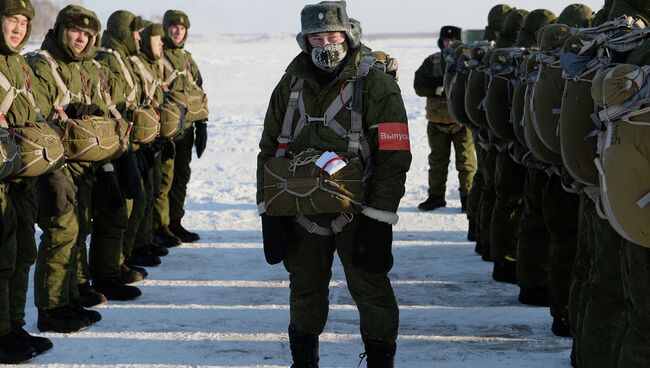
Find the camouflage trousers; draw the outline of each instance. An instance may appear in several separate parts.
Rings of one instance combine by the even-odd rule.
[[[477,170],[473,179],[472,186],[467,201],[467,218],[471,230],[473,223],[474,235],[478,240],[480,236],[480,224],[479,217],[481,202],[480,204],[484,184],[483,171],[483,167],[485,159],[485,151],[480,148],[475,146],[475,151],[477,155]]]
[[[192,154],[194,142],[194,127],[186,128],[183,138],[175,142],[176,150],[173,166],[173,180],[169,194],[169,212],[170,224],[180,224],[185,212],[184,208],[187,192],[187,188],[191,175],[191,170],[190,165],[192,158]]]
[[[10,332],[11,328],[11,321],[10,284],[10,280],[15,270],[17,246],[16,241],[16,229],[17,225],[15,212],[12,204],[7,192],[8,184],[5,182],[0,182],[0,208],[2,212],[2,243],[0,243],[0,335],[4,335]]]
[[[170,202],[169,195],[173,184],[174,176],[174,155],[171,141],[163,144],[167,147],[163,149],[155,155],[153,173],[153,191],[154,195],[153,200],[153,228],[168,227],[170,224]]]
[[[309,233],[302,227],[296,223],[293,228],[294,236],[289,245],[288,254],[283,264],[289,273],[290,285],[290,329],[299,332],[317,335],[322,333],[327,320],[329,303],[329,284],[332,274],[331,270],[335,251],[339,255],[345,274],[348,289],[359,310],[361,335],[364,340],[370,339],[387,342],[396,342],[398,329],[399,313],[395,297],[387,274],[377,274],[369,273],[352,264],[354,236],[359,222],[355,219],[335,236],[325,237]],[[324,224],[332,220],[332,215],[309,216],[313,221]]]
[[[128,226],[124,235],[121,263],[130,257],[133,250],[139,248],[148,246],[152,242],[153,220],[154,186],[154,168],[150,167],[144,177],[142,183],[143,190],[141,196],[138,200],[127,201],[127,205],[130,205],[130,215],[128,219]]]
[[[523,195],[522,191],[526,172],[524,167],[514,162],[507,151],[497,153],[495,167],[495,199],[492,216],[490,235],[491,256],[494,261],[502,260],[508,257],[512,258],[516,258],[517,235],[521,214],[523,207]]]
[[[456,170],[458,171],[459,185],[459,191],[461,196],[468,196],[470,192],[475,172],[477,167],[476,156],[471,130],[467,127],[459,124],[437,124],[429,121],[427,128],[427,135],[431,152],[428,157],[429,167],[429,187],[428,194],[431,196],[445,196],[446,192],[446,186],[452,143],[454,148]]]
[[[491,243],[490,242],[491,226],[495,197],[495,193],[494,189],[495,185],[494,178],[497,152],[494,148],[485,152],[483,170],[483,174],[484,184],[481,196],[479,218],[480,229],[479,236],[483,259],[487,260],[491,259],[490,252]]]

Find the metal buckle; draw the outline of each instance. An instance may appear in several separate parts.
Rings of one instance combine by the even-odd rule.
[[[308,125],[313,122],[322,123],[323,123],[324,126],[328,126],[326,116],[320,117],[313,117],[306,113],[305,112],[306,120],[305,125]]]

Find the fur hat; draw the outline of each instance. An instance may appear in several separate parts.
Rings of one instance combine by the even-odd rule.
[[[171,9],[166,11],[163,17],[163,22],[162,22],[165,34],[164,39],[165,47],[172,48],[183,48],[188,35],[187,31],[183,40],[177,45],[168,34],[170,25],[180,25],[185,26],[188,30],[190,27],[190,21],[186,13],[180,10],[175,10]]]
[[[346,7],[347,5],[345,1],[323,1],[317,4],[307,5],[301,10],[301,32],[297,34],[296,39],[302,51],[306,53],[311,53],[311,47],[308,42],[306,36],[310,34],[326,32],[345,32],[348,42],[349,47],[352,49],[357,48],[360,44],[360,39],[361,33],[354,31],[347,13]]]
[[[461,41],[462,33],[462,29],[455,26],[447,25],[442,27],[441,27],[438,41],[438,45],[442,50],[444,47],[443,40],[448,39],[454,41]]]
[[[594,20],[595,14],[592,9],[585,5],[581,4],[571,4],[564,9],[560,14],[558,18],[558,23],[566,25],[570,27],[587,28],[591,27]]]

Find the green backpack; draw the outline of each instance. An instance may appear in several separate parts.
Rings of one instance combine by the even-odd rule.
[[[560,24],[548,24],[538,31],[540,50],[540,70],[532,92],[531,101],[531,109],[533,126],[540,139],[549,149],[558,154],[561,153],[559,131],[559,123],[562,101],[565,85],[565,81],[562,76],[562,69],[560,65],[560,54],[564,43],[570,34],[570,27]]]
[[[495,50],[492,54],[490,60],[490,81],[486,92],[485,105],[486,115],[489,127],[497,138],[507,141],[512,141],[516,139],[513,126],[510,121],[514,90],[514,74],[516,67],[516,58],[524,52],[524,48],[505,48]]]
[[[600,176],[602,206],[612,227],[623,237],[639,245],[650,248],[650,70],[650,66],[639,67],[627,64],[623,64],[606,71],[601,88],[593,88],[594,93],[602,92],[602,101],[605,108],[598,114],[601,121],[605,122],[606,132],[600,136],[599,157],[596,161]]]
[[[454,61],[456,65],[456,71],[450,84],[450,89],[446,91],[446,96],[449,113],[454,120],[462,124],[470,127],[474,126],[466,112],[465,107],[465,97],[467,84],[470,70],[469,69],[469,62],[471,57],[469,46],[461,45],[456,48],[454,57]]]
[[[489,65],[489,58],[494,48],[490,45],[484,46],[477,46],[472,49],[472,60],[470,63],[470,71],[466,88],[464,101],[466,114],[474,126],[481,128],[487,127],[487,120],[484,108],[485,93],[487,89],[488,77],[486,73]]]
[[[61,140],[60,130],[44,120],[36,106],[33,94],[30,88],[31,84],[27,73],[23,73],[25,78],[25,88],[20,89],[14,88],[4,74],[0,72],[0,87],[7,92],[4,99],[0,105],[0,116],[4,117],[9,110],[18,94],[24,94],[32,106],[36,110],[39,122],[25,122],[21,125],[10,128],[4,124],[14,137],[14,141],[18,146],[19,156],[21,160],[20,169],[13,173],[15,176],[26,177],[35,177],[61,168],[65,161],[64,149]]]
[[[536,159],[547,165],[558,165],[562,163],[561,157],[559,154],[552,151],[540,140],[533,126],[532,109],[532,97],[536,79],[529,76],[535,75],[540,65],[539,64],[537,52],[533,52],[526,60],[526,70],[527,74],[530,78],[527,79],[527,86],[525,95],[524,110],[524,136],[526,145]]]

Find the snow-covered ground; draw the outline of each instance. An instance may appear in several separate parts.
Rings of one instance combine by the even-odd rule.
[[[193,161],[185,226],[201,233],[201,242],[172,249],[160,267],[150,269],[150,278],[140,284],[144,296],[132,302],[112,302],[99,308],[104,320],[82,332],[68,335],[46,334],[55,344],[54,349],[30,362],[29,366],[74,367],[107,366],[287,367],[291,361],[286,332],[289,314],[287,274],[282,266],[268,266],[263,259],[259,218],[255,206],[255,173],[257,146],[268,99],[283,70],[299,49],[292,36],[274,34],[253,36],[220,36],[198,37],[187,44],[201,68],[210,102],[211,118],[208,149],[202,159]],[[550,330],[551,319],[547,308],[524,307],[517,302],[517,287],[491,281],[491,264],[485,263],[473,252],[474,244],[466,241],[467,220],[460,212],[457,178],[451,162],[447,194],[448,207],[432,213],[420,213],[416,206],[426,196],[427,146],[424,99],[417,97],[412,89],[413,73],[435,46],[435,40],[423,38],[388,38],[369,41],[371,48],[385,50],[400,60],[400,83],[409,118],[414,158],[399,213],[401,220],[395,227],[395,265],[390,275],[401,310],[400,334],[396,367],[503,367],[534,368],[569,367],[570,340],[554,337]],[[320,346],[321,367],[356,367],[363,349],[358,330],[358,314],[347,291],[340,263],[335,263],[330,292],[331,312]],[[27,330],[36,331],[36,315],[29,291]]]

